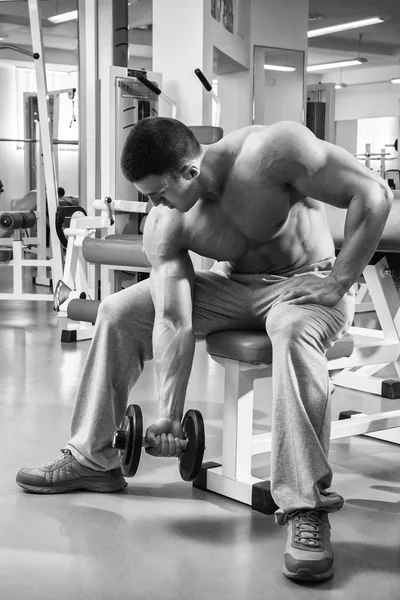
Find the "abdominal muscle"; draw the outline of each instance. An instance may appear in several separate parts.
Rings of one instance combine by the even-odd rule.
[[[253,239],[248,233],[244,234],[236,224],[219,222],[218,218],[208,223],[201,223],[202,235],[191,235],[190,249],[199,254],[225,263],[222,270],[227,274],[232,273],[265,273],[286,276],[308,265],[334,256],[334,244],[325,217],[322,205],[318,208],[312,207],[303,204],[291,210],[286,220],[276,232],[267,232],[267,241],[260,241]],[[197,219],[197,232],[200,224]]]

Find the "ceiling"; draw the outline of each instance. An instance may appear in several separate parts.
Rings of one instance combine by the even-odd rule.
[[[400,58],[400,0],[309,0],[309,17],[320,16],[318,20],[310,19],[309,26],[310,30],[346,22],[350,22],[375,16],[387,19],[382,23],[375,25],[322,36],[309,39],[308,64],[316,64],[325,60],[337,60],[344,57],[352,58],[360,54],[368,59],[366,67],[376,65],[382,66],[397,64]]]
[[[351,58],[360,54],[368,59],[367,65],[395,65],[400,60],[400,0],[309,0],[309,28],[313,29],[374,16],[380,16],[389,18],[385,22],[377,25],[309,39],[308,64],[316,64],[329,60],[338,60],[344,57]],[[59,56],[59,60],[71,64],[77,64],[77,22],[72,22],[56,25],[47,20],[49,16],[77,9],[78,0],[41,0],[42,30],[44,47],[50,50],[55,57]],[[11,44],[29,48],[31,44],[27,1],[16,1],[0,0],[0,37],[6,37],[0,44]],[[152,15],[151,0],[131,0],[129,8],[129,31],[130,54],[138,56],[151,56],[151,27]],[[0,58],[15,59],[18,55],[2,50]],[[146,25],[148,29],[137,29]]]

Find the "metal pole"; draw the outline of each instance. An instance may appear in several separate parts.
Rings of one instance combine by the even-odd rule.
[[[44,261],[47,257],[47,244],[46,209],[46,194],[44,173],[42,157],[42,147],[40,143],[36,147],[36,188],[38,219],[37,228],[37,235],[39,242],[37,252],[37,258]],[[35,278],[35,284],[49,286],[50,282],[47,277],[46,268],[42,266],[37,268],[37,274]],[[40,124],[36,122],[36,135],[40,134],[38,131]]]
[[[0,142],[5,142],[28,143],[35,143],[39,141],[40,141],[40,139],[28,138],[20,138],[22,139],[14,138],[0,138]],[[53,145],[79,145],[79,141],[77,140],[67,140],[53,139],[52,142]]]
[[[49,114],[47,96],[48,98],[41,26],[41,20],[39,9],[38,0],[28,0],[29,15],[32,40],[33,55],[35,67],[37,86],[37,92],[41,138],[43,153],[43,159],[46,189],[48,213],[50,224],[50,229],[52,252],[52,276],[54,286],[61,279],[63,270],[61,248],[58,239],[55,224],[55,220],[57,205],[57,186],[55,174],[54,158],[52,150],[52,144]]]
[[[97,130],[99,125],[97,116],[99,112],[98,67],[98,0],[78,0],[78,39],[79,61],[79,138],[80,142],[79,163],[79,194],[81,206],[86,209],[88,215],[95,215],[91,203],[100,195],[96,185],[97,181],[97,170],[98,155],[96,141],[98,137]]]

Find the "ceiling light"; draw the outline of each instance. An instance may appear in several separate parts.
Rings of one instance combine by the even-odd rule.
[[[53,23],[57,24],[78,19],[78,10],[68,12],[64,13],[55,15],[52,17],[50,17],[47,19]]]
[[[352,29],[376,24],[381,23],[385,20],[380,17],[373,17],[371,18],[337,25],[308,31],[308,37],[310,38],[328,34]]]
[[[266,70],[277,71],[292,72],[296,70],[296,68],[288,66],[282,66],[276,65],[264,64],[264,69]]]
[[[368,62],[366,58],[359,57],[361,58],[333,62],[329,63],[324,63],[315,65],[311,65],[307,67],[307,72],[318,72],[323,70],[339,68],[346,67],[354,66]]]
[[[335,85],[335,89],[342,89],[347,87],[347,84],[343,83],[340,83]]]
[[[400,77],[398,78],[392,78],[390,81],[390,83],[395,84],[400,84]]]

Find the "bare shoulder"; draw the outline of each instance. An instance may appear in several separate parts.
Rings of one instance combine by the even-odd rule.
[[[322,142],[305,126],[299,123],[292,121],[282,121],[254,132],[250,140],[251,145],[255,151],[263,150],[263,155],[271,156],[274,160],[287,158],[289,160],[296,159],[305,153],[312,153],[323,158],[326,150],[326,143]]]
[[[283,167],[288,163],[296,162],[306,155],[312,154],[314,159],[323,161],[326,156],[326,146],[306,127],[299,123],[291,121],[283,121],[269,126],[253,125],[235,131],[229,134],[219,142],[226,149],[234,153],[239,159],[236,166],[258,165],[259,170],[266,166],[269,170],[274,166],[279,170],[279,164]]]
[[[147,218],[143,234],[143,242],[145,251],[148,258],[152,265],[155,266],[159,263],[175,257],[183,251],[187,249],[183,215],[176,210],[172,210],[167,207],[160,205],[160,206],[152,208]]]

